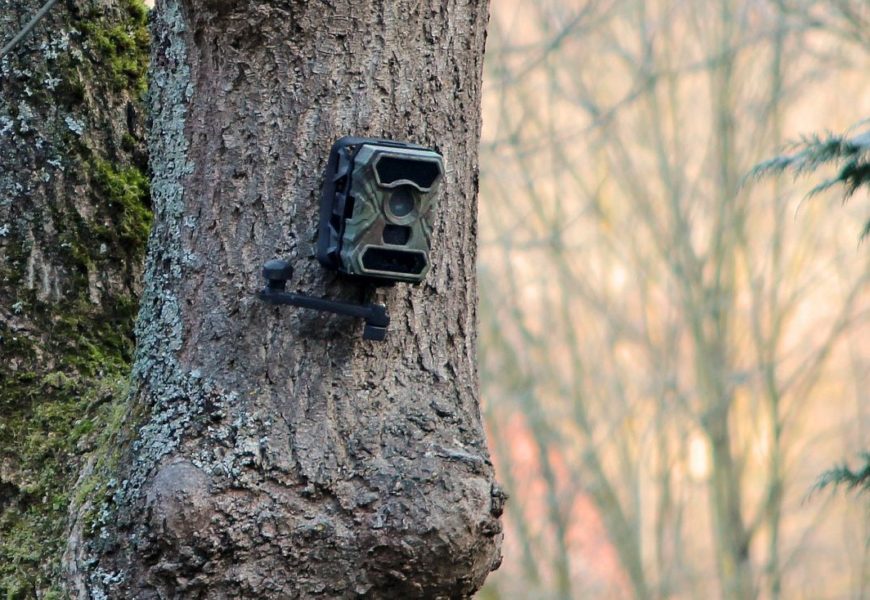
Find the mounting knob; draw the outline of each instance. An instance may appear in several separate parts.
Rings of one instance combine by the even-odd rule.
[[[272,290],[285,290],[287,281],[292,278],[293,272],[292,266],[286,261],[278,259],[272,259],[265,263],[262,273],[267,282],[267,287]]]

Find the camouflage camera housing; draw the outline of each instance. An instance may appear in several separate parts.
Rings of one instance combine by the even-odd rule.
[[[431,266],[429,258],[433,213],[439,184],[444,172],[443,159],[436,151],[417,145],[371,138],[343,137],[333,145],[326,170],[322,192],[317,257],[324,266],[349,275],[370,279],[375,282],[396,281],[415,283],[422,281]]]

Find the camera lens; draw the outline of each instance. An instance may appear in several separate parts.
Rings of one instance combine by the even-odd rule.
[[[414,198],[407,186],[403,186],[392,193],[389,202],[389,211],[396,217],[404,217],[410,214],[414,208]]]

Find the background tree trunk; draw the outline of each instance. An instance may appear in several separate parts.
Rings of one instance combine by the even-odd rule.
[[[150,219],[140,98],[145,89],[148,37],[145,7],[137,0],[71,0],[56,4],[33,32],[0,61],[0,596],[7,598],[49,597],[60,589],[59,557],[64,547],[67,510],[82,454],[92,447],[121,395],[132,355],[132,325]],[[0,0],[0,46],[4,46],[43,4],[43,0]]]
[[[81,487],[92,492],[75,519],[67,563],[75,591],[95,597],[447,597],[469,597],[500,561],[502,491],[495,484],[480,419],[477,390],[475,248],[479,108],[487,3],[455,1],[183,2],[164,0],[155,7],[151,79],[154,228],[149,246],[132,395],[113,446],[122,450],[97,458]],[[429,144],[443,153],[447,167],[434,226],[432,270],[421,286],[398,285],[378,292],[394,319],[386,343],[361,341],[361,322],[300,310],[267,306],[255,298],[262,262],[275,256],[291,258],[298,273],[291,287],[317,295],[356,297],[360,290],[324,271],[313,258],[320,182],[331,142],[345,134],[380,136]]]

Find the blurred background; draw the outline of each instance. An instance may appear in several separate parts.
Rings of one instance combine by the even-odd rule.
[[[511,496],[505,515],[504,564],[491,577],[478,599],[671,598],[870,599],[870,502],[867,494],[813,489],[822,473],[839,463],[856,461],[870,443],[870,243],[859,239],[870,209],[866,190],[844,204],[842,187],[807,199],[806,193],[830,172],[747,177],[755,165],[788,149],[790,142],[827,131],[857,133],[866,129],[870,106],[870,1],[849,0],[493,0],[485,78],[480,214],[480,357],[484,414],[499,478]]]

